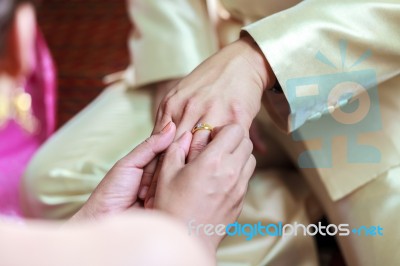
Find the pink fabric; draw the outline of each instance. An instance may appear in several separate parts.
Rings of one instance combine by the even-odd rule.
[[[19,202],[19,187],[20,179],[28,163],[32,156],[41,144],[48,138],[55,128],[55,117],[56,99],[55,68],[50,53],[40,31],[38,30],[36,46],[35,63],[34,70],[28,79],[24,87],[26,91],[32,96],[32,106],[34,115],[40,122],[40,127],[38,132],[34,134],[30,134],[25,131],[14,121],[9,121],[5,128],[0,130],[0,214],[10,216],[20,216],[21,212]]]

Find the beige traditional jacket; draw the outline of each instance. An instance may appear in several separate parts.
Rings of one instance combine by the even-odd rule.
[[[221,46],[239,36],[240,29],[247,31],[258,44],[269,62],[282,87],[291,110],[290,115],[280,120],[281,114],[272,107],[266,108],[279,127],[290,132],[299,128],[293,139],[303,140],[312,152],[307,156],[299,158],[300,167],[310,167],[309,161],[313,162],[333,200],[339,199],[393,167],[400,164],[400,140],[398,136],[400,125],[397,120],[400,108],[400,1],[392,0],[379,1],[363,0],[314,0],[300,1],[223,0],[219,3],[197,0],[130,0],[130,11],[135,27],[130,40],[130,48],[135,66],[134,70],[135,84],[137,86],[186,75]],[[359,107],[350,116],[342,108],[356,103]]]

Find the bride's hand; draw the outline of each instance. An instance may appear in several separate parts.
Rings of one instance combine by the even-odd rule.
[[[245,194],[247,190],[248,182],[254,170],[256,162],[252,152],[252,143],[245,135],[244,129],[238,125],[229,125],[221,128],[217,128],[212,132],[211,141],[200,155],[185,165],[185,159],[187,155],[192,138],[192,134],[187,132],[179,139],[171,145],[164,156],[158,178],[158,184],[155,198],[149,200],[149,204],[154,205],[154,209],[160,209],[169,213],[187,223],[192,220],[197,224],[226,225],[235,221],[240,214]],[[210,250],[215,250],[224,236],[218,235],[208,236],[203,233],[198,234],[210,248]]]
[[[127,155],[123,158],[119,160],[107,174],[94,191],[88,200],[78,212],[74,216],[71,220],[96,219],[114,213],[119,213],[130,209],[138,205],[138,191],[141,180],[146,174],[154,174],[144,172],[145,167],[171,144],[174,138],[176,127],[171,121],[158,133],[153,135],[147,139]]]

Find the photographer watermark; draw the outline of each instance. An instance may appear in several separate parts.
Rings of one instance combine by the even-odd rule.
[[[316,59],[333,69],[335,73],[289,79],[286,83],[286,95],[292,111],[289,123],[292,129],[298,129],[291,134],[294,140],[301,141],[319,140],[321,144],[318,149],[308,150],[299,155],[298,162],[300,168],[331,168],[333,163],[332,154],[332,147],[333,139],[339,137],[347,137],[347,154],[346,162],[351,163],[378,163],[382,160],[380,151],[372,145],[360,144],[358,140],[360,134],[376,132],[382,129],[382,125],[378,93],[376,73],[374,69],[368,69],[354,70],[354,67],[358,66],[372,55],[368,50],[350,65],[346,64],[347,42],[340,41],[340,49],[342,68],[337,67],[321,52],[316,53]]]
[[[380,225],[352,227],[348,224],[344,224],[334,225],[336,224],[322,225],[320,221],[318,224],[310,224],[306,225],[295,222],[292,224],[283,224],[283,222],[264,224],[260,221],[254,224],[249,224],[247,223],[243,224],[236,222],[228,225],[220,224],[215,225],[211,224],[196,224],[194,218],[187,223],[189,235],[202,235],[211,236],[215,235],[224,236],[224,235],[231,236],[245,236],[246,240],[250,240],[257,236],[264,236],[283,237],[303,235],[304,236],[314,236],[318,234],[325,236],[348,236],[351,234],[359,236],[370,236],[372,237],[383,236],[383,229]]]

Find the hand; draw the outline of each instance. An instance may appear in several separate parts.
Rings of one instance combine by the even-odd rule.
[[[235,221],[240,214],[245,194],[247,190],[248,182],[254,170],[256,162],[252,152],[252,142],[245,136],[245,132],[239,125],[230,125],[214,130],[211,136],[212,140],[200,155],[192,161],[185,165],[185,160],[192,137],[191,133],[187,132],[169,147],[162,161],[155,198],[149,200],[154,203],[154,208],[165,211],[186,222],[194,219],[197,224],[222,224],[226,225]],[[223,237],[218,235],[208,236],[199,234],[211,250],[215,251]]]
[[[262,155],[265,155],[267,151],[267,143],[262,137],[259,127],[256,120],[254,120],[249,130],[250,138],[252,142],[256,152],[258,152]],[[154,174],[152,178],[150,187],[144,200],[144,206],[147,208],[152,208],[152,204],[148,201],[154,197],[157,188],[158,178],[158,174],[160,165],[152,166],[153,168],[157,167],[155,175]],[[197,150],[196,147],[187,153],[191,154],[190,155],[187,161],[190,162],[201,152],[203,147],[199,147]],[[147,167],[148,171],[154,171]],[[207,132],[203,132],[203,133],[210,134]],[[156,163],[152,162],[153,165]]]
[[[176,79],[171,79],[163,81],[158,82],[154,85],[155,89],[155,93],[153,94],[152,105],[152,109],[153,117],[156,117],[156,115],[163,98],[168,94],[170,90],[174,88],[174,86],[182,79],[178,78]]]
[[[71,220],[77,220],[96,219],[114,213],[123,212],[139,205],[137,195],[140,183],[142,178],[149,174],[153,176],[153,172],[147,173],[142,169],[147,165],[169,146],[172,142],[175,135],[176,126],[170,121],[159,133],[153,135],[143,142],[127,155],[116,163],[96,188],[88,200],[78,212],[74,216]]]
[[[253,119],[260,109],[262,94],[265,88],[273,85],[274,81],[273,73],[268,66],[264,56],[250,37],[244,37],[234,43],[224,48],[199,66],[190,74],[179,82],[166,96],[161,103],[156,120],[155,130],[159,130],[160,126],[167,121],[173,121],[177,126],[177,138],[184,132],[191,130],[197,122],[206,122],[215,126],[225,125],[229,123],[236,122],[244,128],[249,129]]]
[[[162,101],[156,117],[155,131],[159,130],[166,121],[173,121],[177,126],[176,139],[186,131],[190,131],[197,122],[205,122],[215,126],[220,126],[232,123],[237,123],[246,129],[246,136],[253,120],[260,108],[263,90],[273,86],[276,79],[264,56],[250,36],[244,36],[239,40],[223,49],[208,59],[175,86]],[[188,161],[194,159],[209,142],[209,131],[197,131],[193,138],[189,154]],[[150,187],[152,180],[144,177],[141,184],[140,199],[147,199],[155,195],[146,195],[156,190]]]

